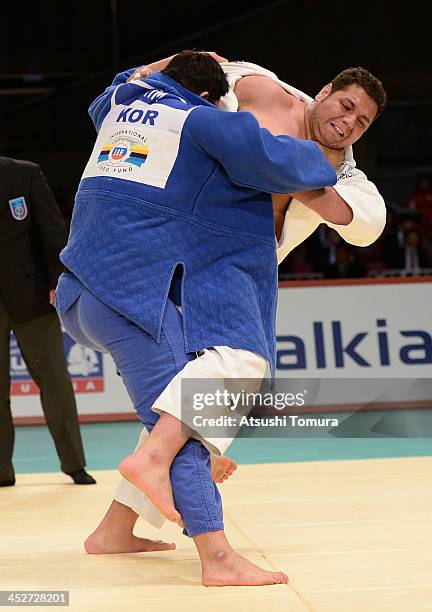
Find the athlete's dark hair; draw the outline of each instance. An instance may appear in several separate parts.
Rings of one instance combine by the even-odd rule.
[[[186,88],[199,95],[204,91],[208,91],[208,101],[214,104],[224,95],[228,92],[229,86],[225,75],[219,63],[207,53],[193,50],[185,50],[176,55],[161,72],[167,75]]]
[[[381,81],[365,68],[361,67],[350,67],[341,72],[331,81],[332,87],[331,93],[336,91],[346,89],[350,84],[355,84],[363,88],[366,92],[376,103],[378,108],[375,119],[381,114],[385,107],[387,100],[387,95],[385,90]]]

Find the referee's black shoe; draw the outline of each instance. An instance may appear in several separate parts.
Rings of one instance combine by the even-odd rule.
[[[15,482],[15,478],[8,480],[0,481],[0,487],[14,486],[16,481]]]
[[[80,469],[75,471],[65,473],[72,478],[75,484],[82,485],[87,485],[96,484],[96,480],[89,474],[84,469]]]
[[[0,487],[3,487],[14,486],[16,481],[13,466],[11,465],[12,466],[8,466],[8,470],[4,469],[2,471],[2,475],[0,478]]]

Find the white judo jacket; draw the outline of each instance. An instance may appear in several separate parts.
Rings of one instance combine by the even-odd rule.
[[[337,184],[333,187],[343,199],[351,207],[353,214],[353,220],[347,225],[337,225],[324,220],[314,211],[295,199],[289,205],[279,242],[277,248],[278,263],[281,263],[290,252],[312,234],[322,222],[337,231],[344,240],[352,245],[365,247],[376,241],[383,231],[386,221],[386,210],[384,200],[373,183],[367,179],[366,175],[356,167],[351,145],[345,149],[345,158],[337,172],[338,180]],[[272,72],[255,64],[247,62],[227,62],[221,64],[227,77],[230,87],[229,93],[220,100],[219,108],[234,112],[238,110],[239,104],[234,92],[235,85],[243,76],[266,76],[277,82],[289,93],[307,102],[312,102],[312,98],[295,88],[282,81]]]

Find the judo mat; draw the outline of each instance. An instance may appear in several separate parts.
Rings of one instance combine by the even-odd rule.
[[[176,543],[177,550],[165,552],[110,555],[86,555],[82,546],[85,537],[94,529],[109,505],[119,476],[115,469],[93,469],[92,464],[103,461],[102,447],[111,461],[118,461],[106,435],[104,445],[89,448],[88,434],[94,424],[83,428],[90,471],[99,483],[95,486],[75,486],[67,476],[56,471],[33,472],[22,467],[31,457],[29,445],[21,444],[29,436],[49,440],[44,428],[18,428],[17,485],[0,490],[0,590],[68,590],[70,595],[69,609],[84,611],[207,611],[262,612],[266,610],[304,612],[430,612],[432,592],[432,544],[431,511],[432,502],[430,440],[393,441],[393,451],[379,458],[355,458],[365,440],[333,440],[334,457],[328,452],[324,461],[315,455],[319,440],[306,440],[287,456],[287,441],[261,440],[261,449],[252,449],[247,439],[229,454],[241,463],[233,477],[221,486],[224,503],[227,536],[234,547],[243,555],[263,568],[283,570],[290,578],[289,584],[261,587],[205,588],[200,583],[200,564],[192,542],[172,523],[157,531],[139,520],[135,531],[137,535]],[[48,469],[56,470],[53,452],[46,445],[41,448]],[[127,431],[127,424],[111,424],[105,428],[119,439],[118,430]],[[394,457],[398,444],[402,454],[411,452],[420,456]],[[370,446],[372,455],[384,452],[374,443]],[[137,427],[131,427],[131,439],[136,440]],[[346,458],[336,458],[343,448]],[[128,449],[133,445],[125,438]]]

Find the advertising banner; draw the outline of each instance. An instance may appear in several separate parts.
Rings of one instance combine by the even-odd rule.
[[[431,400],[432,358],[432,278],[372,280],[328,282],[280,283],[277,318],[277,380],[290,378],[290,391],[313,394],[315,405],[339,407],[346,404],[363,406],[371,402],[380,402],[387,405],[410,401],[414,407],[422,407]],[[65,355],[76,397],[79,412],[84,421],[94,416],[95,420],[135,417],[133,407],[111,358],[77,344],[64,332]],[[42,416],[38,388],[31,378],[13,334],[11,340],[11,380],[12,412],[18,423],[23,418]]]

